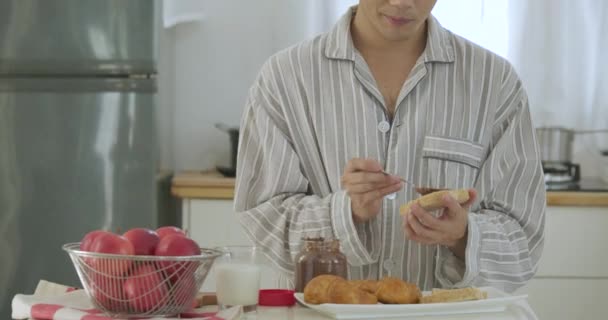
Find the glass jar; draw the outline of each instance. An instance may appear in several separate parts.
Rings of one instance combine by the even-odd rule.
[[[318,256],[320,255],[324,240],[323,238],[305,238],[303,244],[301,251],[295,258],[295,292],[303,292],[304,288],[309,281],[316,276],[315,273],[315,263]]]
[[[325,241],[315,262],[314,272],[315,276],[325,274],[333,275],[342,277],[346,279],[348,278],[348,268],[346,256],[340,251],[340,242],[336,239]]]

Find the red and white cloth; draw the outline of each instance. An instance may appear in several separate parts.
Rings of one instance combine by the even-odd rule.
[[[12,319],[63,320],[116,320],[116,318],[108,317],[99,310],[95,309],[84,291],[52,283],[42,280],[38,285],[34,294],[32,295],[17,294],[12,301]],[[233,320],[240,319],[242,312],[242,307],[235,307],[218,312],[212,311],[208,308],[195,309],[190,312],[179,315],[179,318],[150,318],[150,320],[155,319],[169,320],[170,319],[182,319],[186,318],[204,320]]]

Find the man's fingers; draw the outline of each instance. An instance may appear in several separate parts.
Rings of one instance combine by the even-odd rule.
[[[469,194],[469,200],[461,206],[467,210],[470,208],[475,201],[477,197],[477,191],[474,189],[470,189],[468,190]]]
[[[410,213],[415,216],[420,223],[430,229],[435,230],[442,230],[443,222],[436,218],[431,214],[423,209],[419,205],[414,204],[411,209]]]
[[[421,223],[418,219],[414,214],[410,214],[409,213],[407,222],[411,227],[415,234],[423,238],[429,239],[430,240],[435,239],[433,240],[438,240],[440,235],[439,232],[430,229],[421,224]]]
[[[403,222],[405,230],[405,233],[408,239],[427,245],[430,245],[436,243],[431,239],[427,238],[420,235],[415,232],[408,220],[410,215],[409,214],[405,217],[404,218],[404,222]]]
[[[442,201],[444,208],[445,206],[448,210],[443,211],[452,216],[455,214],[459,212],[463,209],[459,203],[451,196],[451,195],[447,194],[442,197]]]
[[[403,186],[403,185],[400,181],[396,183],[380,189],[379,199],[380,198],[382,198],[393,193],[397,192],[401,190]]]
[[[354,158],[349,161],[345,169],[345,173],[351,173],[361,171],[374,172],[378,172],[382,171],[382,166],[378,161],[371,159]]]
[[[405,230],[406,235],[408,238],[414,240],[411,238],[415,237],[415,233],[412,229],[410,225],[407,221],[409,215],[406,215],[403,219],[403,220],[402,224]]]
[[[389,184],[384,183],[378,184],[379,183],[359,184],[351,185],[346,188],[349,193],[354,194],[359,194],[366,193],[381,189],[385,187],[391,186],[395,184],[394,182]]]
[[[354,184],[356,185],[352,185],[347,188],[347,191],[352,194],[358,194],[365,193],[378,189],[379,186],[376,184]]]
[[[399,191],[402,187],[402,183],[400,182],[395,184],[371,191],[361,195],[364,199],[364,203],[369,203],[376,200],[380,199],[388,195]]]
[[[342,179],[343,184],[351,185],[372,183],[388,185],[396,183],[400,181],[398,178],[390,176],[385,175],[382,173],[365,172],[361,171],[360,172],[356,172],[344,175]]]

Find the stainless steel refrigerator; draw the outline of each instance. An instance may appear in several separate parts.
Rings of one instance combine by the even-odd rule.
[[[156,205],[158,158],[156,119],[157,2],[148,0],[1,0],[0,5],[0,304],[0,319],[10,319],[10,302],[14,294],[32,292],[40,279],[78,286],[76,274],[67,256],[61,249],[61,244],[77,241],[88,231],[95,229],[124,230],[135,226],[156,227],[160,220]]]

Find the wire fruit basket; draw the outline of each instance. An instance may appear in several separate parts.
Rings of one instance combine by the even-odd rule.
[[[191,310],[197,293],[202,285],[215,259],[223,253],[213,249],[201,248],[201,255],[191,256],[146,256],[106,254],[82,251],[79,248],[80,243],[70,243],[62,247],[68,253],[78,274],[80,281],[95,307],[112,317],[124,317],[128,318],[139,317],[166,316],[176,315]]]

